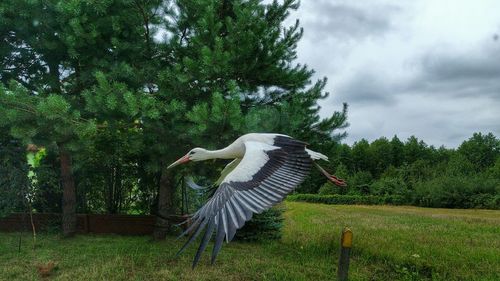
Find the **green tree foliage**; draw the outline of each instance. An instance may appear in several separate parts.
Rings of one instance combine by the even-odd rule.
[[[404,152],[403,154],[404,149],[404,145],[396,135],[391,139],[390,143],[391,147],[391,153],[393,157],[393,161],[392,164],[394,167],[398,167],[402,165],[404,162]]]
[[[498,139],[491,133],[484,135],[480,133],[474,133],[472,137],[469,140],[465,141],[459,146],[457,151],[473,164],[476,170],[477,171],[481,171],[493,165],[500,155],[500,140]]]
[[[72,108],[69,102],[62,95],[54,94],[44,95],[31,93],[24,87],[14,81],[8,89],[0,85],[0,115],[5,116],[0,122],[0,126],[8,127],[11,136],[20,140],[25,144],[32,143],[49,145],[57,144],[59,156],[61,179],[63,190],[63,231],[65,235],[70,236],[76,232],[76,194],[71,161],[71,151],[77,150],[79,146],[87,141],[87,137],[95,130],[94,122],[80,119],[80,112]]]
[[[370,185],[371,185],[373,181],[373,177],[370,171],[365,171],[361,170],[356,172],[353,175],[348,178],[348,180],[350,187],[348,192],[351,194],[355,194],[366,195],[370,194]]]
[[[333,159],[338,159],[340,171],[347,180],[348,186],[348,194],[383,196],[396,196],[403,199],[405,203],[433,207],[468,208],[500,208],[500,182],[498,145],[499,141],[492,133],[484,135],[476,132],[470,139],[465,141],[456,149],[448,149],[441,146],[438,150],[413,136],[403,143],[395,135],[390,142],[384,137],[371,142],[362,140],[353,144],[351,149],[346,145],[339,146],[334,152]],[[322,195],[343,194],[344,189],[340,189],[326,183],[320,189],[318,193]]]
[[[395,162],[394,159],[392,147],[390,142],[385,138],[380,138],[370,143],[369,155],[371,155],[371,172],[374,177],[378,177],[391,165]]]
[[[33,209],[38,212],[58,213],[62,213],[62,191],[60,181],[60,166],[58,162],[58,158],[57,149],[53,148],[51,149],[46,149],[44,154],[39,163],[33,170],[36,176],[36,181],[34,184],[34,192]]]
[[[202,144],[211,147],[227,144],[243,133],[254,131],[282,132],[296,137],[310,140],[312,144],[331,141],[334,131],[346,127],[346,112],[334,112],[329,118],[320,119],[317,101],[328,96],[323,91],[326,82],[325,78],[310,85],[313,71],[304,66],[295,63],[297,44],[303,34],[297,23],[290,27],[282,26],[291,9],[297,9],[297,2],[289,0],[265,5],[258,1],[206,1],[175,1],[179,8],[175,16],[178,24],[169,27],[172,37],[170,41],[171,55],[176,60],[159,74],[159,94],[174,102],[179,101],[172,119],[178,122],[177,127],[188,120],[181,132],[174,132],[185,137],[184,147]]]
[[[288,27],[283,24],[290,11],[298,7],[297,1],[289,0],[266,4],[256,0],[247,1],[119,0],[92,1],[88,0],[50,1],[7,0],[0,3],[0,38],[5,44],[0,45],[1,63],[0,114],[7,117],[0,119],[0,126],[24,144],[33,143],[47,148],[47,155],[36,170],[39,181],[35,191],[39,200],[33,203],[38,210],[62,210],[74,219],[74,211],[115,213],[128,212],[170,214],[179,210],[180,202],[176,184],[188,169],[179,169],[172,173],[165,170],[167,165],[194,146],[203,146],[210,149],[227,145],[239,135],[250,132],[281,132],[309,141],[312,148],[330,151],[345,134],[338,130],[346,127],[347,106],[325,118],[320,118],[317,101],[328,97],[324,90],[326,78],[312,83],[313,70],[295,62],[297,44],[303,33],[298,23]],[[222,167],[195,165],[195,172],[207,178],[215,177]],[[320,182],[313,176],[304,187],[319,186]],[[166,230],[169,226],[159,219],[158,227]],[[55,199],[63,194],[62,207]]]
[[[25,211],[25,200],[28,190],[28,166],[26,160],[26,156],[25,147],[18,141],[12,138],[5,132],[5,128],[0,127],[0,140],[0,217],[7,215],[13,211]]]
[[[351,152],[351,156],[353,164],[354,171],[369,171],[371,167],[371,158],[370,151],[369,149],[370,145],[368,141],[364,139],[363,139],[359,141],[358,141],[353,144]]]
[[[106,210],[114,213],[121,202],[123,182],[130,181],[125,169],[133,164],[127,162],[139,148],[135,147],[137,134],[132,128],[130,137],[126,132],[138,122],[141,116],[156,117],[155,103],[145,95],[151,92],[153,79],[161,61],[152,57],[157,53],[157,45],[153,44],[154,29],[160,22],[165,12],[162,1],[96,1],[77,0],[73,1],[3,1],[0,10],[2,21],[0,34],[7,44],[0,50],[5,56],[0,79],[6,83],[12,78],[24,86],[33,101],[28,108],[35,126],[27,128],[20,118],[11,118],[24,126],[10,125],[13,136],[27,136],[26,141],[32,141],[59,150],[61,162],[70,166],[61,169],[61,173],[68,171],[69,175],[63,175],[63,190],[74,190],[74,186],[80,184],[80,195],[85,195],[85,189],[91,194],[97,193],[85,187],[102,185],[101,177],[93,169],[113,174],[112,179],[106,178],[114,186],[106,197]],[[97,127],[104,136],[124,137],[123,141],[115,142],[115,150],[122,153],[111,158],[115,162],[95,160],[104,160],[109,149],[93,154],[89,162],[86,156],[96,148],[94,143],[105,138],[101,135],[85,134],[84,138],[78,137],[86,132],[93,132]],[[25,104],[17,94],[12,100],[2,102],[11,112],[27,110],[19,104]],[[37,126],[47,119],[51,121],[49,129]],[[73,211],[75,199],[70,197],[71,207]],[[88,202],[79,196],[78,202]],[[73,160],[79,163],[72,168]]]
[[[406,141],[404,149],[404,162],[408,164],[410,164],[418,160],[428,160],[428,154],[427,145],[421,140],[417,140],[419,139],[414,136],[412,136]]]

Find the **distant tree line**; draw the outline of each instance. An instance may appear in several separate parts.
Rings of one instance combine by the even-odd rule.
[[[348,183],[348,188],[340,188],[327,183],[320,186],[302,187],[308,193],[318,193],[323,195],[342,194],[365,196],[400,196],[404,199],[401,203],[430,207],[461,208],[500,208],[500,140],[491,133],[486,134],[476,133],[455,149],[431,146],[413,136],[402,142],[396,135],[390,140],[383,137],[371,142],[364,139],[356,142],[351,146],[344,144],[336,146],[331,152],[331,167],[335,169],[337,176],[345,178]]]

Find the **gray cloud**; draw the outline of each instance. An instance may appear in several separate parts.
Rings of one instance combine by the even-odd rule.
[[[500,130],[500,41],[485,41],[483,45],[474,50],[437,51],[433,47],[409,60],[414,61],[412,71],[407,70],[405,78],[396,76],[390,77],[379,69],[368,65],[361,71],[355,71],[333,87],[336,89],[335,102],[339,100],[346,101],[351,105],[350,124],[348,142],[353,142],[362,138],[374,139],[383,136],[390,137],[396,134],[403,139],[414,135],[435,146],[445,145],[455,147],[471,136],[473,132],[492,132],[498,135]]]
[[[366,104],[378,104],[376,103],[391,104],[394,102],[394,93],[395,95],[397,86],[388,81],[385,81],[374,73],[368,72],[357,73],[352,77],[336,85],[336,98],[349,103]]]
[[[313,34],[314,39],[320,41],[326,38],[330,38],[334,37],[338,40],[344,40],[350,38],[360,38],[378,36],[391,29],[392,25],[391,18],[398,10],[398,6],[388,5],[380,5],[372,7],[369,9],[352,5],[356,2],[339,3],[338,1],[322,0],[324,1],[317,1],[312,7],[314,11],[309,11],[315,16],[306,18],[304,23]]]
[[[420,65],[421,74],[414,79],[408,90],[428,93],[442,96],[446,95],[451,97],[482,96],[500,100],[500,42],[491,40],[476,50],[462,51],[432,51],[422,56]]]

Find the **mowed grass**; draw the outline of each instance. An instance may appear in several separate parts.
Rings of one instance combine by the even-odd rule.
[[[349,275],[351,280],[500,280],[500,211],[482,210],[460,210],[381,206],[342,206],[287,202],[287,208],[284,235],[281,241],[251,243],[233,242],[223,247],[215,266],[209,266],[209,250],[205,253],[198,267],[192,270],[191,263],[196,247],[192,247],[178,259],[173,258],[184,240],[176,240],[173,236],[162,242],[152,242],[149,237],[128,237],[112,235],[81,235],[71,239],[62,239],[55,235],[42,234],[38,236],[37,248],[32,250],[29,234],[23,234],[23,243],[19,254],[18,249],[19,233],[0,233],[0,280],[40,280],[36,267],[52,261],[57,264],[57,270],[45,280],[330,280],[335,279],[340,234],[343,227],[348,226],[353,230],[354,238]]]

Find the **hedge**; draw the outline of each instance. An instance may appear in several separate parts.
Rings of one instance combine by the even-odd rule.
[[[352,204],[375,205],[381,205],[385,204],[398,205],[408,204],[408,203],[403,196],[394,195],[382,196],[378,196],[368,195],[364,196],[358,195],[330,195],[308,194],[295,194],[287,196],[287,201],[298,201],[314,203],[335,204],[344,204],[348,205]]]

